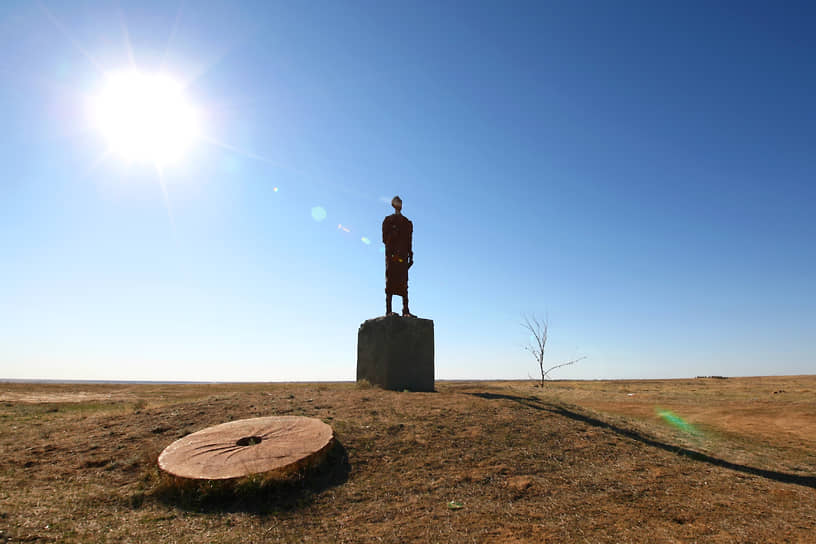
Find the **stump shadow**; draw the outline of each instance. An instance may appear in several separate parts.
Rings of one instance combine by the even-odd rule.
[[[645,435],[635,430],[623,427],[574,411],[562,406],[546,402],[534,396],[526,397],[494,393],[467,393],[474,396],[489,400],[503,399],[512,401],[532,409],[548,412],[596,427],[612,431],[617,434],[653,447],[657,448],[715,466],[761,477],[783,483],[793,484],[816,489],[816,476],[806,476],[760,468],[732,462],[680,446],[667,443]]]
[[[284,480],[265,480],[261,477],[251,476],[235,480],[223,481],[183,481],[167,477],[149,494],[150,498],[165,505],[188,511],[202,513],[226,513],[239,512],[265,515],[292,511],[309,505],[316,496],[325,491],[346,482],[351,469],[347,449],[336,439],[322,462]]]

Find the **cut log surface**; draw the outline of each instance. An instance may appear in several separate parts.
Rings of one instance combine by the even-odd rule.
[[[318,419],[298,416],[276,416],[238,420],[214,426],[192,433],[170,444],[159,456],[158,465],[164,471],[182,478],[205,480],[219,480],[237,478],[255,474],[266,474],[283,473],[306,465],[315,460],[330,447],[335,436],[331,427]]]

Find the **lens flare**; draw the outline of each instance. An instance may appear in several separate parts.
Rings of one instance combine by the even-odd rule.
[[[699,434],[699,431],[692,425],[679,416],[668,410],[657,409],[657,415],[670,425],[681,431],[695,436]]]
[[[364,244],[369,245],[371,244],[371,241],[366,237],[362,237],[361,240]]]
[[[326,219],[327,213],[325,209],[321,206],[316,206],[311,209],[311,216],[316,222],[320,222]]]

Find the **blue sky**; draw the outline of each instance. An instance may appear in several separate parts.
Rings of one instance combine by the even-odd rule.
[[[816,153],[816,10],[811,2],[589,2],[241,2],[1,3],[0,13],[0,378],[191,380],[353,380],[358,325],[384,311],[384,267],[379,230],[397,193],[414,225],[415,264],[410,277],[411,310],[435,322],[436,378],[525,378],[537,372],[520,322],[523,312],[549,318],[548,362],[588,357],[553,377],[593,379],[814,373]],[[104,155],[107,144],[89,120],[88,103],[109,73],[133,66],[143,73],[165,72],[185,84],[185,94],[201,115],[201,136],[177,163],[161,168]],[[321,222],[312,217],[317,206],[327,214]]]

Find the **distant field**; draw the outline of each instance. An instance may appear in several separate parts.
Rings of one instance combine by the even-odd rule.
[[[389,392],[348,383],[315,384],[120,385],[0,383],[0,542],[561,542],[813,542],[816,531],[816,376],[618,381],[554,381],[541,390],[529,382],[437,382],[437,393]],[[229,420],[277,414],[305,415],[322,419],[335,429],[339,444],[323,467],[294,480],[260,488],[249,481],[235,490],[181,487],[157,470],[156,457],[167,444],[191,432]]]

